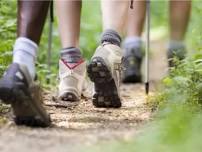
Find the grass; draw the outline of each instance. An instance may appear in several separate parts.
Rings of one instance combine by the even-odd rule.
[[[14,42],[16,27],[16,19],[11,17],[14,16],[16,12],[15,5],[10,5],[12,6],[8,7],[10,2],[4,1],[0,1],[0,38],[0,77],[3,73],[3,72],[7,66],[11,61],[12,50],[12,46]],[[13,10],[15,11],[10,11]]]

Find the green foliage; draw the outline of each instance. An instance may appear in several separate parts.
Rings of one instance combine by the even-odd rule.
[[[102,22],[100,6],[99,3],[101,2],[97,1],[85,1],[83,2],[82,11],[81,30],[80,43],[81,49],[83,52],[84,56],[88,59],[90,59],[100,41],[100,37],[102,29],[101,22]]]
[[[201,52],[202,50],[202,31],[201,26],[202,28],[202,23],[200,19],[202,14],[202,2],[200,1],[193,1],[192,6],[192,14],[190,20],[189,29],[187,35],[187,40],[189,41],[187,41],[189,45],[188,45],[191,49],[190,53],[194,54],[196,52]]]
[[[3,72],[11,61],[12,50],[12,46],[14,41],[16,28],[16,3],[12,1],[8,1],[2,0],[4,1],[0,1],[0,76],[1,76]]]
[[[162,27],[168,27],[169,20],[168,19],[169,10],[168,1],[160,1],[154,0],[152,1],[151,2],[151,26],[152,28],[159,27],[157,28]]]

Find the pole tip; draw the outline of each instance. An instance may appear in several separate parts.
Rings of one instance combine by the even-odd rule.
[[[145,85],[145,92],[147,96],[149,93],[149,82],[146,82]]]

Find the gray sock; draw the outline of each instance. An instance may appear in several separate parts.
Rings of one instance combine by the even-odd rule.
[[[136,36],[132,36],[130,37],[126,37],[123,43],[123,44],[124,49],[126,47],[132,48],[131,47],[135,48],[139,48],[142,47],[142,42],[143,44],[142,39],[143,38]]]
[[[120,46],[121,44],[121,38],[119,34],[115,31],[110,29],[107,29],[109,30],[106,30],[102,33],[101,38],[101,43],[107,42],[115,45]]]
[[[65,48],[60,51],[60,55],[61,59],[62,59],[68,63],[75,63],[79,62],[82,58],[82,56],[80,50],[80,49],[73,47],[67,47],[69,48]]]

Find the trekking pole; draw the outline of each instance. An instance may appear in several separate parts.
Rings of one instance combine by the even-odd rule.
[[[53,23],[54,19],[53,10],[53,0],[51,0],[50,4],[49,15],[50,13],[49,24],[49,28],[48,43],[47,58],[48,71],[47,75],[48,74],[46,77],[47,84],[51,83],[50,82],[51,66],[51,58],[52,54],[51,56],[52,44],[52,37]]]
[[[146,0],[146,43],[145,58],[145,92],[148,96],[149,92],[149,58],[150,42],[150,0]]]

